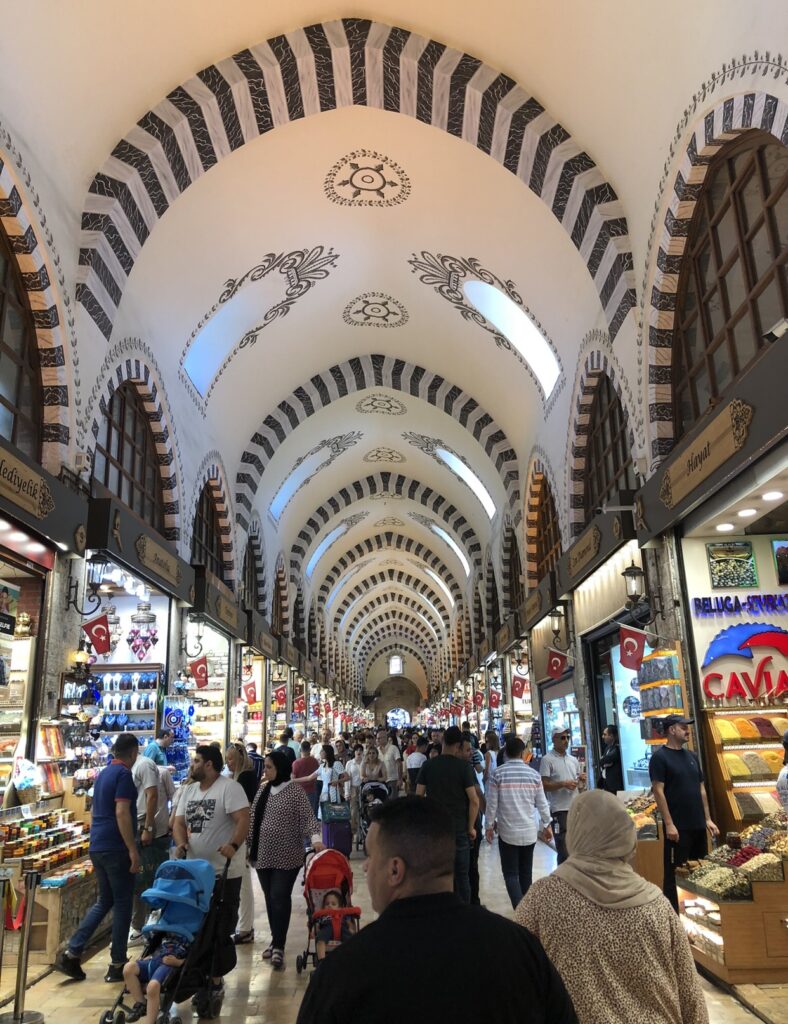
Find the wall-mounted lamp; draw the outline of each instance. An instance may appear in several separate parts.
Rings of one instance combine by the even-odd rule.
[[[512,655],[514,666],[516,671],[521,674],[526,670],[526,666],[523,661],[523,653],[522,649],[518,647],[514,651]]]
[[[181,639],[180,650],[186,657],[190,659],[199,657],[203,651],[202,639],[203,635],[204,617],[198,613],[189,614],[189,622],[195,624],[196,628],[196,648],[191,652],[188,647],[188,627]]]
[[[550,614],[550,627],[553,635],[551,647],[557,650],[564,651],[568,651],[572,646],[574,639],[569,630],[569,626],[564,604],[558,604],[552,610]],[[561,644],[561,634],[566,626],[566,646]]]
[[[650,596],[647,592],[646,583],[646,575],[643,569],[632,561],[630,565],[621,574],[625,581],[626,593],[626,605],[636,622],[642,625],[648,625],[654,623],[657,617],[663,614],[662,594],[658,591]],[[643,617],[644,612],[649,617]]]
[[[83,637],[80,639],[78,648],[74,656],[74,660],[75,666],[73,672],[75,679],[79,681],[84,681],[89,676],[89,667],[90,661],[91,645],[87,638]]]
[[[89,592],[86,597],[86,605],[81,609],[78,604],[79,586],[79,581],[69,573],[66,586],[66,593],[65,610],[72,608],[81,616],[86,616],[97,610],[101,602],[101,597],[99,592],[107,563],[102,558],[91,558],[87,564],[87,588]]]

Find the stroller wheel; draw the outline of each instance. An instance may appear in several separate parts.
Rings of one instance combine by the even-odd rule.
[[[115,1015],[115,1011],[110,1010],[102,1013],[99,1019],[99,1024],[113,1024],[113,1020]],[[122,1013],[122,1009],[120,1012]]]
[[[296,958],[296,968],[297,974],[300,974],[304,968],[304,958],[300,953]]]

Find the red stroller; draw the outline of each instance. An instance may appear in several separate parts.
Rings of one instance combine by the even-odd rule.
[[[361,909],[351,905],[353,876],[349,861],[337,850],[325,849],[318,853],[308,856],[305,866],[304,881],[304,897],[307,904],[308,938],[306,950],[296,958],[296,969],[299,974],[310,965],[317,966],[317,955],[315,945],[316,928],[328,917],[332,921],[333,939],[328,943],[329,949],[341,942],[342,923],[348,918],[356,922],[360,921]],[[323,901],[329,892],[339,893],[342,908],[323,909]]]

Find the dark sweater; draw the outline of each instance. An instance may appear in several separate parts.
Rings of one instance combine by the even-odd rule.
[[[479,906],[466,906],[452,893],[442,893],[394,901],[375,922],[369,924],[320,963],[311,980],[300,1009],[297,1024],[402,1024],[401,1001],[392,997],[392,955],[396,960],[396,973],[407,993],[408,1006],[434,1006],[444,1020],[493,1020],[497,1024],[576,1024],[576,1016],[566,989],[539,942],[526,929]]]

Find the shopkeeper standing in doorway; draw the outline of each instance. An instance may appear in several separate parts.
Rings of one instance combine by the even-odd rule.
[[[719,835],[719,829],[711,819],[701,766],[696,754],[686,748],[690,733],[689,728],[695,720],[669,714],[663,721],[664,734],[667,738],[666,744],[655,751],[649,763],[649,771],[656,803],[662,817],[665,830],[663,892],[677,912],[679,908],[674,869],[690,860],[699,859],[706,855],[708,847],[707,833],[713,837]]]

